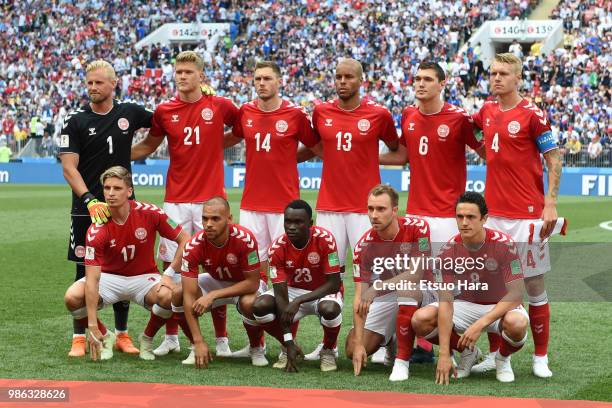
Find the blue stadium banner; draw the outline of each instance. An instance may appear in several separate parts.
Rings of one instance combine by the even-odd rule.
[[[560,190],[560,195],[585,196],[612,196],[612,168],[564,168]],[[18,163],[0,163],[0,184],[64,184],[61,165],[56,163]],[[167,161],[161,161],[153,165],[132,165],[134,185],[139,186],[165,186],[167,167]],[[401,191],[408,191],[410,183],[410,171],[397,169],[381,169],[381,181],[388,184]],[[321,184],[321,165],[308,165],[299,165],[300,189],[319,189]],[[484,192],[486,168],[481,166],[468,166],[466,189],[479,192]],[[239,167],[225,166],[225,188],[239,188],[244,186],[245,168]],[[544,177],[546,185],[547,173]]]

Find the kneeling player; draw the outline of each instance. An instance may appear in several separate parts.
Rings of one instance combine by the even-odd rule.
[[[372,189],[368,197],[368,214],[372,227],[360,240],[355,248],[353,257],[355,288],[355,295],[353,307],[354,327],[349,333],[346,342],[346,355],[353,360],[354,373],[358,376],[367,360],[367,356],[375,352],[380,346],[389,344],[396,332],[397,343],[397,355],[395,360],[388,356],[389,363],[395,361],[390,381],[400,381],[408,379],[409,362],[414,343],[414,333],[410,324],[412,316],[420,304],[427,301],[418,289],[397,292],[377,287],[381,282],[387,284],[404,282],[409,287],[408,282],[417,282],[422,272],[422,268],[385,267],[380,269],[385,260],[392,260],[399,256],[405,255],[410,259],[423,259],[430,254],[429,227],[426,221],[411,217],[398,217],[398,193],[387,185],[378,185]],[[391,344],[387,349],[395,349]]]
[[[414,314],[412,322],[418,335],[440,344],[440,353],[436,374],[436,383],[448,384],[450,371],[454,369],[451,359],[451,349],[462,352],[456,375],[460,378],[469,376],[472,367],[481,355],[475,344],[483,331],[500,334],[502,342],[495,358],[497,380],[504,382],[514,382],[514,376],[510,363],[510,355],[520,349],[526,341],[529,318],[521,303],[524,291],[523,276],[519,253],[515,244],[508,235],[502,232],[484,227],[487,217],[487,208],[483,197],[478,193],[466,192],[459,199],[456,206],[456,218],[460,233],[454,237],[442,249],[439,255],[441,268],[434,271],[434,282],[439,288],[440,303],[436,302],[419,310]]]
[[[171,317],[170,303],[172,292],[171,283],[162,282],[154,258],[154,246],[156,233],[178,243],[180,247],[187,242],[189,237],[167,217],[163,211],[154,205],[129,200],[133,190],[131,174],[124,167],[116,166],[105,171],[101,177],[105,199],[110,209],[112,220],[104,225],[92,224],[87,231],[87,244],[85,258],[86,276],[73,284],[65,293],[65,304],[73,316],[89,327],[90,352],[92,359],[112,359],[115,340],[115,334],[107,330],[97,317],[97,309],[121,301],[133,301],[148,309],[152,309],[152,313],[162,318]],[[141,334],[141,358],[145,351]],[[178,266],[179,262],[178,257],[174,262]]]
[[[312,216],[312,208],[304,200],[294,200],[286,207],[284,213],[284,228],[286,233],[276,239],[269,249],[270,273],[274,288],[258,297],[253,307],[255,318],[268,332],[279,340],[285,347],[274,367],[284,369],[288,372],[297,372],[296,359],[301,353],[294,342],[291,325],[307,315],[315,315],[319,317],[324,333],[323,347],[320,352],[320,366],[322,371],[333,371],[337,369],[335,350],[342,319],[343,295],[337,249],[335,239],[329,231],[320,227],[313,227]]]
[[[254,319],[252,312],[252,306],[257,296],[267,290],[265,273],[260,272],[257,242],[249,230],[239,225],[231,223],[232,219],[229,203],[223,197],[214,197],[204,203],[202,219],[204,229],[196,234],[185,246],[181,268],[183,298],[185,315],[192,335],[193,349],[185,364],[195,364],[197,368],[207,367],[211,357],[208,347],[202,336],[198,318],[203,314],[220,305],[235,304],[242,317],[249,339],[252,364],[256,366],[264,366],[268,364],[263,347],[263,330]],[[173,306],[180,307],[180,299],[173,299]],[[205,273],[199,274],[199,265],[203,267]]]

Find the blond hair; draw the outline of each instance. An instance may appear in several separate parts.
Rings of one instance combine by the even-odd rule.
[[[104,171],[100,177],[100,181],[103,186],[106,179],[111,178],[116,178],[120,179],[125,182],[128,187],[133,188],[132,176],[130,172],[125,168],[121,166],[113,166]]]
[[[203,71],[204,67],[204,61],[200,55],[193,51],[183,51],[178,54],[175,60],[175,66],[177,62],[178,63],[194,63],[199,71]]]
[[[399,200],[399,196],[396,190],[390,186],[385,184],[378,184],[370,190],[368,196],[374,196],[376,197],[381,195],[386,194],[390,197],[391,201],[393,207],[397,207]]]
[[[104,69],[105,70],[107,74],[109,79],[113,81],[117,79],[115,71],[112,65],[108,62],[104,60],[95,60],[88,64],[86,68],[86,73],[88,73],[94,70],[100,69]]]
[[[336,68],[342,64],[345,64],[350,66],[356,71],[356,75],[359,79],[363,77],[363,67],[361,63],[357,60],[353,58],[340,58],[338,62]]]
[[[521,76],[523,67],[521,59],[512,53],[500,53],[495,55],[494,61],[499,63],[511,65],[513,68],[514,72],[517,76]]]

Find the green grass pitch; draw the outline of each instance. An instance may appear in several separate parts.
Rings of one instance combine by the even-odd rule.
[[[69,223],[70,192],[67,186],[2,185],[0,189],[0,263],[2,283],[0,287],[0,311],[2,318],[0,333],[0,378],[26,378],[64,380],[131,381],[217,385],[240,385],[280,387],[399,391],[404,392],[601,400],[612,401],[612,377],[609,370],[612,365],[612,304],[587,298],[584,302],[553,302],[552,309],[550,356],[554,377],[548,380],[537,379],[531,373],[532,339],[512,360],[517,380],[513,385],[498,384],[493,373],[473,376],[445,387],[434,385],[435,365],[411,365],[410,381],[395,385],[388,381],[389,368],[370,364],[360,377],[353,377],[351,363],[344,356],[343,343],[351,323],[351,303],[353,287],[349,273],[346,278],[346,304],[340,342],[339,372],[321,373],[316,362],[305,362],[300,365],[300,372],[292,375],[268,367],[256,369],[246,359],[217,359],[206,371],[180,365],[180,361],[187,353],[187,343],[182,335],[183,352],[148,362],[142,361],[136,356],[118,354],[109,362],[93,362],[87,359],[71,359],[67,357],[72,328],[71,319],[63,304],[63,294],[73,279],[74,267],[66,258]],[[612,220],[612,199],[593,197],[562,197],[558,206],[559,214],[571,219],[569,234],[564,240],[575,242],[600,242],[611,253],[612,231],[598,227],[601,222]],[[298,339],[305,351],[310,352],[323,336],[315,318],[307,318],[301,323]],[[231,348],[235,350],[245,345],[247,338],[235,311],[230,309],[228,324]],[[134,339],[143,329],[149,314],[136,305],[132,305],[130,313],[130,331]],[[137,195],[140,200],[162,204],[163,192],[162,188],[137,188]],[[279,345],[268,336],[268,359],[273,363],[279,351]],[[229,190],[233,212],[237,216],[241,190]],[[214,337],[209,315],[202,319],[204,335],[209,341]],[[112,326],[112,308],[107,308],[100,315],[107,325]],[[317,192],[303,191],[303,197],[314,205]],[[486,349],[486,336],[481,336],[480,347]],[[402,194],[400,207],[405,206],[406,196]],[[159,343],[163,329],[154,343]]]

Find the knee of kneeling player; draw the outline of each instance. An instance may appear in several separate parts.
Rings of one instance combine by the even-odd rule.
[[[239,299],[238,305],[240,313],[245,316],[250,318],[253,314],[253,304],[255,300],[254,296],[246,295],[248,296],[241,296]]]
[[[333,320],[340,316],[342,312],[341,308],[339,304],[331,301],[321,301],[318,306],[318,311],[322,319],[329,320]]]
[[[506,332],[509,337],[516,341],[522,340],[525,336],[527,332],[528,325],[528,321],[526,317],[520,314],[516,313],[507,313],[504,317],[502,325],[503,331]]]
[[[253,303],[252,307],[252,311],[253,315],[258,316],[264,316],[275,312],[275,306],[274,297],[267,295],[262,295],[257,297]]]
[[[411,321],[412,326],[417,336],[424,336],[430,333],[437,325],[437,309],[425,307],[417,310],[414,314]]]
[[[84,296],[80,296],[73,284],[66,292],[64,296],[64,302],[66,307],[69,311],[73,311],[79,308],[84,305]]]
[[[172,291],[168,288],[164,286],[162,286],[157,294],[157,299],[156,304],[157,304],[166,309],[171,309],[172,298],[173,296]]]

